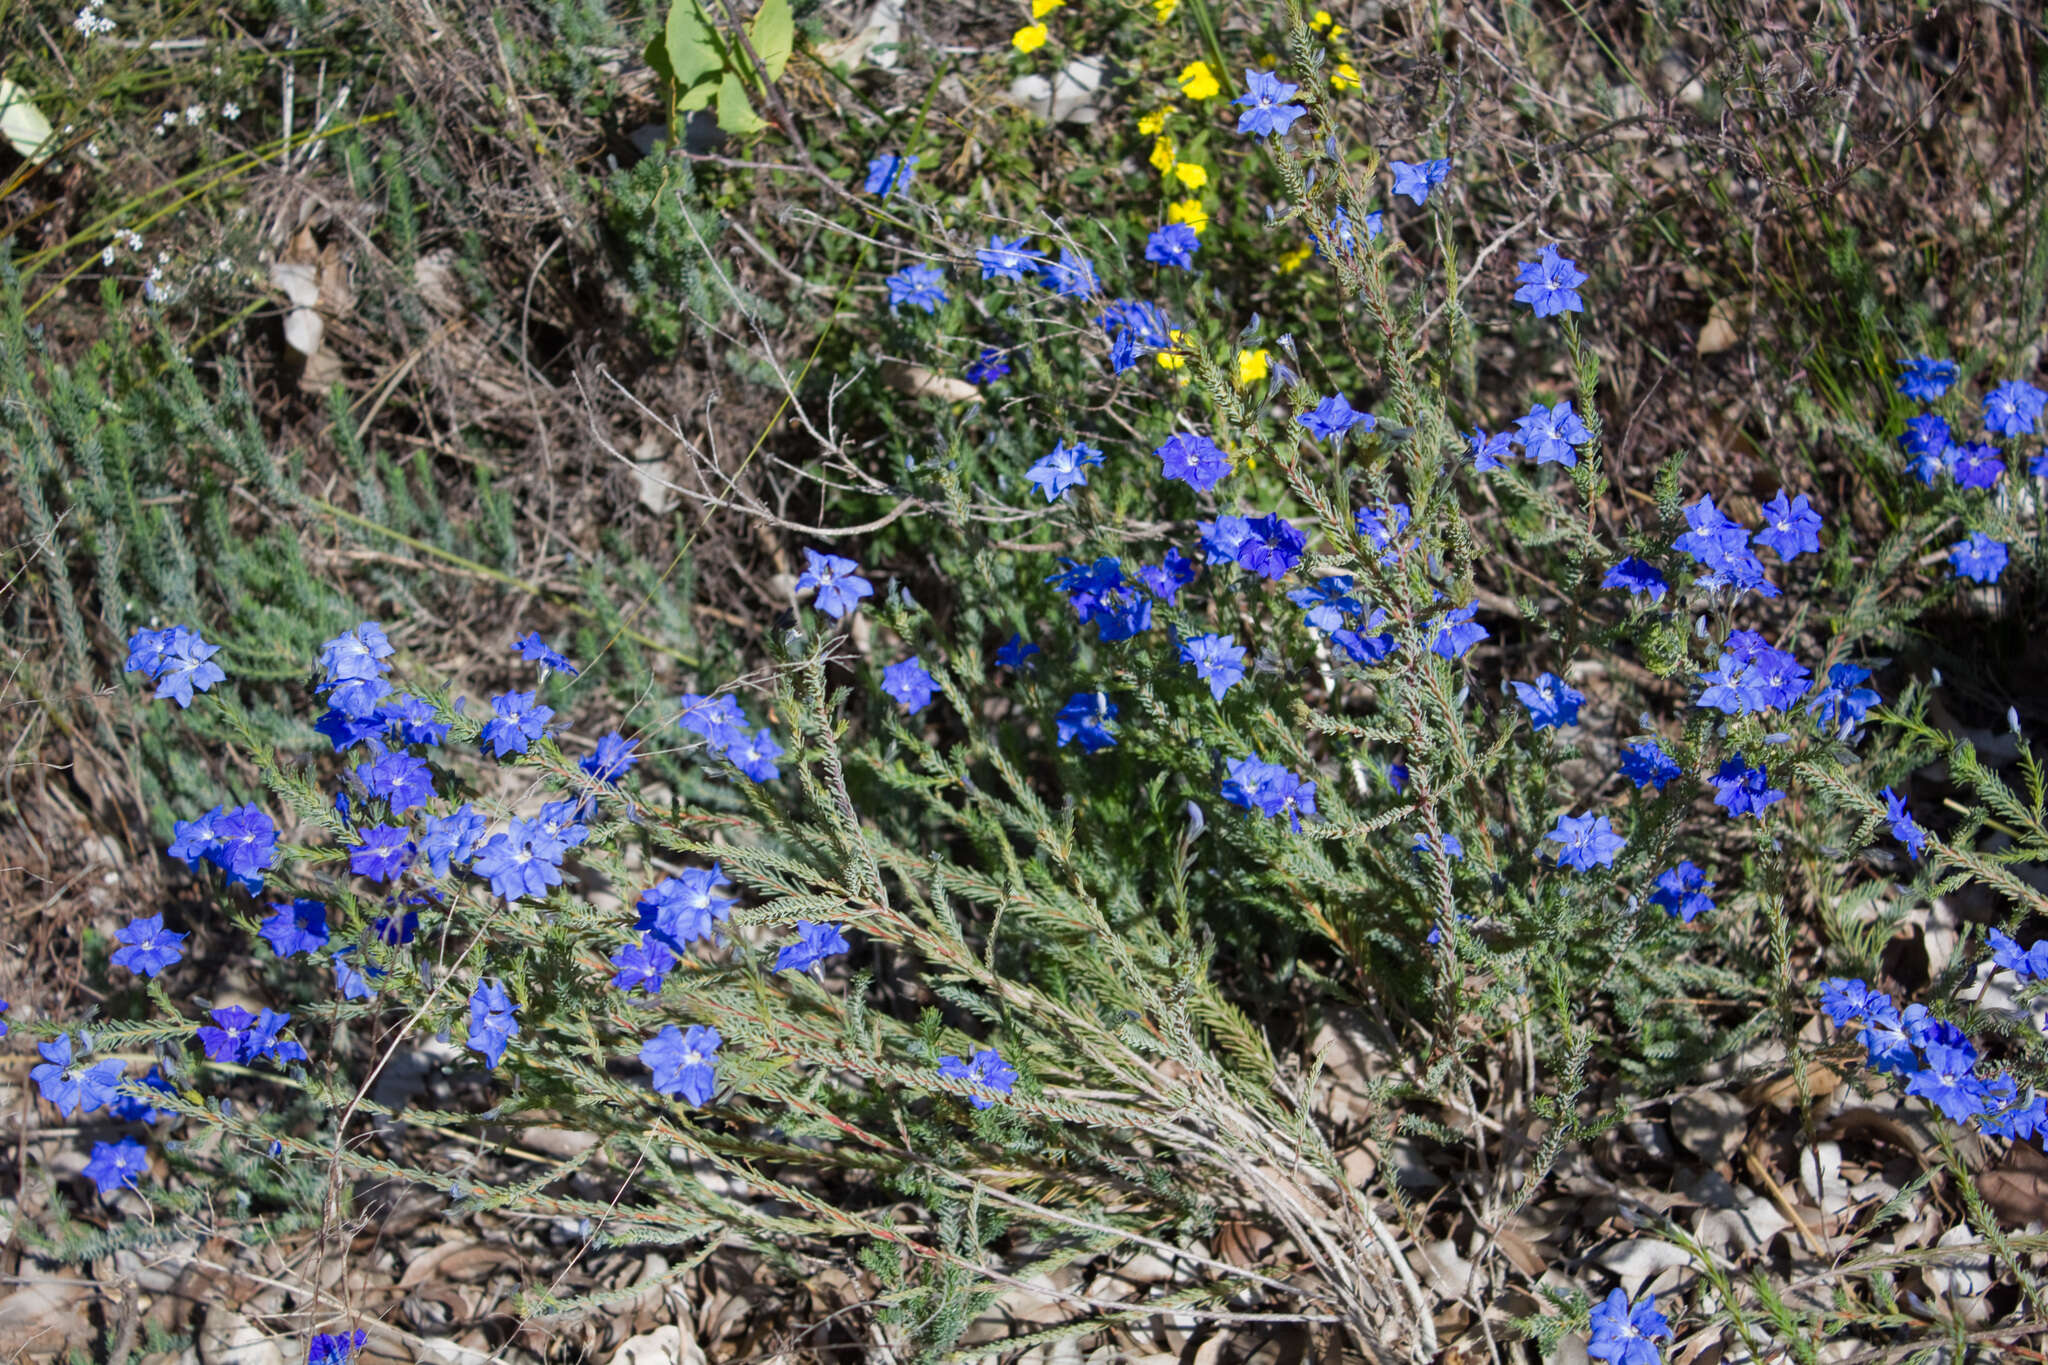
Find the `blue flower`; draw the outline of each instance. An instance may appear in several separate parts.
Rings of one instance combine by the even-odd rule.
[[[1251,537],[1250,523],[1246,518],[1232,514],[1220,514],[1214,521],[1203,521],[1199,526],[1204,552],[1212,563],[1236,562],[1239,549]]]
[[[1063,297],[1084,297],[1100,292],[1101,282],[1092,264],[1068,247],[1062,246],[1058,262],[1043,260],[1038,267],[1041,282],[1056,295]]]
[[[1956,575],[1982,583],[1993,583],[2000,577],[2008,561],[2008,548],[2004,543],[1993,540],[1981,532],[1973,532],[1967,539],[1952,544],[1949,556]]]
[[[883,154],[870,160],[862,187],[864,192],[884,197],[908,190],[920,158],[914,155]]]
[[[161,914],[133,919],[116,934],[122,946],[111,955],[111,962],[144,977],[153,977],[183,957],[179,946],[188,935],[166,930]]]
[[[981,268],[982,280],[1001,279],[1013,282],[1022,282],[1027,272],[1037,269],[1041,263],[1039,258],[1027,249],[1028,234],[1007,241],[998,234],[992,234],[988,246],[977,250],[976,259]]]
[[[470,1008],[467,1045],[484,1056],[488,1068],[495,1069],[500,1063],[510,1040],[521,1035],[516,1016],[517,1007],[500,983],[479,979],[469,1000]]]
[[[1906,421],[1899,442],[1906,455],[1913,456],[1941,455],[1951,443],[1951,429],[1943,417],[1932,413],[1918,415]]]
[[[2023,951],[2016,941],[1999,929],[1993,928],[1988,932],[1987,940],[1993,950],[1993,957],[1996,964],[2014,972],[2020,983],[2041,979],[2048,979],[2048,939],[2039,940]]]
[[[797,920],[797,941],[779,949],[773,968],[776,972],[793,969],[802,972],[810,972],[828,957],[849,952],[851,947],[839,925]]]
[[[393,656],[394,648],[378,623],[367,621],[324,643],[318,661],[323,671],[323,686],[347,680],[379,677],[389,668],[383,661]]]
[[[1816,723],[1825,731],[1832,730],[1835,738],[1846,741],[1852,738],[1868,712],[1881,703],[1882,698],[1874,688],[1859,686],[1872,676],[1869,669],[1845,663],[1830,667],[1825,685],[1804,708],[1808,715],[1818,714]]]
[[[663,1027],[656,1037],[643,1043],[638,1055],[641,1062],[651,1070],[653,1088],[662,1095],[678,1095],[691,1105],[703,1105],[710,1100],[716,1085],[715,1060],[723,1039],[716,1028],[693,1024],[686,1033],[671,1024]]]
[[[493,748],[493,756],[501,759],[512,753],[527,753],[531,743],[544,735],[546,724],[555,715],[551,708],[539,703],[535,692],[511,692],[493,697],[492,702],[494,716],[482,726],[480,739]]]
[[[1958,377],[1958,368],[1952,361],[1935,359],[1923,354],[1916,357],[1898,359],[1895,364],[1899,371],[1897,391],[1911,400],[1918,402],[1931,402],[1941,397]]]
[[[1180,552],[1178,548],[1169,546],[1160,565],[1140,565],[1137,571],[1138,582],[1148,591],[1170,606],[1175,603],[1178,591],[1195,577],[1197,570],[1193,562]]]
[[[381,969],[370,963],[359,969],[350,958],[357,951],[354,945],[336,949],[330,961],[335,973],[337,989],[345,1000],[370,999],[376,994],[371,982],[385,975]]]
[[[1194,255],[1200,246],[1199,235],[1186,223],[1169,223],[1153,230],[1147,240],[1144,257],[1149,262],[1192,272]]]
[[[816,589],[814,604],[818,610],[837,620],[858,609],[860,600],[874,595],[873,583],[859,575],[859,566],[851,559],[805,548],[807,568],[797,579],[795,592]]]
[[[397,879],[412,862],[416,849],[405,826],[380,825],[357,830],[361,842],[349,848],[349,865],[351,873],[386,882]]]
[[[1967,443],[1954,446],[1947,452],[1949,468],[1958,486],[1965,489],[1984,490],[1993,487],[2006,472],[2006,467],[1995,447],[1982,443]]]
[[[1578,725],[1579,711],[1585,700],[1584,694],[1571,687],[1552,672],[1544,672],[1532,684],[1514,680],[1511,684],[1528,712],[1534,730]]]
[[[1665,786],[1682,775],[1682,769],[1655,739],[1640,738],[1633,741],[1625,748],[1619,768],[1620,775],[1632,781],[1638,790],[1652,787],[1660,794]]]
[[[1219,792],[1227,802],[1269,817],[1287,814],[1293,831],[1300,832],[1300,815],[1316,815],[1315,782],[1298,777],[1281,765],[1267,762],[1252,754],[1240,759],[1225,761],[1225,777]]]
[[[1238,119],[1237,132],[1263,139],[1275,133],[1284,135],[1296,120],[1306,115],[1306,106],[1286,102],[1299,91],[1298,85],[1282,82],[1269,72],[1246,69],[1245,74],[1246,92],[1233,100],[1231,105],[1244,108]]]
[[[81,1057],[74,1060],[72,1035],[60,1034],[55,1040],[38,1044],[38,1051],[45,1061],[32,1069],[30,1074],[44,1099],[56,1107],[66,1119],[81,1111],[90,1113],[108,1105],[116,1098],[124,1067],[118,1059],[108,1058],[89,1064]]]
[[[548,889],[561,883],[562,875],[559,863],[534,846],[527,836],[526,822],[515,822],[510,830],[493,835],[475,854],[471,871],[487,880],[493,893],[509,902],[545,895]]]
[[[1626,590],[1631,596],[1648,595],[1653,602],[1660,602],[1668,591],[1668,582],[1661,571],[1647,561],[1635,556],[1627,556],[1616,563],[1603,578],[1601,587]]]
[[[1555,244],[1548,244],[1542,250],[1537,260],[1522,263],[1517,274],[1518,289],[1514,295],[1514,300],[1529,304],[1536,318],[1542,319],[1566,312],[1584,312],[1584,304],[1576,288],[1587,280],[1588,276],[1576,269],[1575,261],[1561,256]]]
[[[384,701],[378,708],[375,718],[387,728],[396,730],[403,742],[438,746],[443,742],[451,726],[438,720],[436,711],[432,704],[421,698],[407,694],[397,694]]]
[[[543,678],[550,671],[556,671],[570,677],[576,676],[579,670],[564,656],[550,648],[541,638],[537,632],[530,632],[514,640],[511,649],[526,661],[541,665]]]
[[[1674,541],[1674,547],[1690,556],[1708,572],[1697,579],[1696,585],[1710,589],[1730,588],[1736,591],[1755,591],[1769,599],[1778,596],[1778,589],[1765,578],[1762,563],[1749,548],[1750,532],[1721,513],[1710,494],[1684,508],[1689,530]]]
[[[1281,579],[1301,561],[1306,548],[1306,535],[1276,513],[1247,519],[1248,537],[1238,546],[1236,559],[1239,565],[1247,570],[1273,580]]]
[[[1983,399],[1984,425],[1989,432],[2010,437],[2015,437],[2033,434],[2044,411],[2048,409],[2048,393],[2030,384],[2019,381],[2006,381],[1987,392]]]
[[[1000,666],[1013,670],[1018,670],[1028,666],[1027,661],[1030,656],[1041,652],[1040,647],[1022,637],[1020,633],[1014,632],[1009,641],[996,651],[996,661]]]
[[[1086,466],[1102,464],[1103,454],[1098,448],[1079,442],[1070,447],[1059,441],[1052,451],[1035,462],[1026,472],[1026,478],[1038,488],[1049,505],[1072,487],[1087,485]]]
[[[400,916],[380,915],[372,921],[372,936],[390,946],[402,946],[414,942],[421,918],[416,910],[408,910]],[[427,903],[424,897],[414,897],[407,900],[407,904]]]
[[[1355,232],[1347,210],[1340,204],[1332,210],[1327,238],[1339,253],[1348,257],[1354,253],[1357,245]],[[1368,240],[1376,239],[1383,229],[1383,213],[1371,210],[1363,217]],[[1318,257],[1323,256],[1322,238],[1312,237],[1311,246]]]
[[[355,1353],[361,1350],[366,1340],[365,1331],[358,1329],[353,1332],[330,1334],[315,1334],[310,1341],[307,1365],[346,1365]]]
[[[1118,707],[1101,692],[1075,693],[1062,707],[1056,718],[1057,746],[1064,747],[1075,741],[1088,755],[1116,745],[1118,740],[1105,726],[1118,714]]]
[[[643,933],[639,941],[615,952],[609,960],[617,970],[611,984],[624,991],[640,988],[648,994],[660,994],[667,973],[677,965],[678,957],[652,933]]]
[[[1360,534],[1365,536],[1375,549],[1381,551],[1380,562],[1389,565],[1397,556],[1391,548],[1395,539],[1405,532],[1411,523],[1413,513],[1406,502],[1393,502],[1379,509],[1363,508],[1356,511],[1354,517],[1354,528]]]
[[[1844,978],[1829,978],[1823,985],[1821,1000],[1822,1009],[1837,1028],[1847,1025],[1850,1021],[1868,1016],[1874,1010],[1886,1010],[1890,1008],[1889,997],[1871,991],[1867,984],[1860,979]]]
[[[428,815],[418,847],[419,854],[426,859],[435,877],[442,878],[448,875],[451,862],[469,862],[473,857],[487,825],[484,819],[468,802],[446,816]]]
[[[1953,1122],[1965,1123],[1986,1111],[1988,1095],[1987,1085],[1974,1074],[1975,1058],[1967,1051],[1932,1043],[1923,1049],[1925,1066],[1907,1079],[1907,1094],[1925,1097]]]
[[[995,1049],[980,1049],[975,1052],[971,1063],[951,1054],[940,1056],[937,1073],[941,1079],[980,1088],[1004,1096],[1011,1096],[1018,1074],[1015,1069],[1006,1064]],[[989,1109],[995,1102],[971,1092],[967,1097],[975,1109]]]
[[[1480,641],[1489,637],[1490,632],[1474,620],[1478,604],[1474,602],[1435,617],[1425,625],[1425,629],[1431,640],[1431,651],[1448,660],[1457,660]]]
[[[1662,1365],[1661,1354],[1651,1342],[1671,1335],[1668,1319],[1655,1310],[1655,1295],[1647,1295],[1641,1304],[1632,1306],[1627,1295],[1617,1287],[1591,1312],[1588,1357],[1615,1365]]]
[[[1291,590],[1287,597],[1294,605],[1304,608],[1306,624],[1315,629],[1330,632],[1342,627],[1348,617],[1363,611],[1362,603],[1348,595],[1355,581],[1351,575],[1334,575],[1321,578],[1315,586]]]
[[[636,751],[637,741],[627,739],[615,730],[600,737],[594,752],[578,761],[579,770],[601,783],[615,784],[640,761]]]
[[[1677,865],[1660,874],[1654,881],[1650,902],[1665,909],[1668,915],[1678,918],[1685,923],[1690,923],[1700,915],[1717,908],[1709,893],[1715,883],[1705,877],[1704,871],[1690,860],[1681,860]]]
[[[677,722],[680,729],[703,736],[713,752],[721,755],[732,745],[743,740],[746,733],[746,719],[732,695],[723,693],[712,696],[686,692],[679,700],[680,712]],[[804,586],[800,578],[798,591]]]
[[[1395,160],[1388,163],[1393,177],[1393,193],[1409,197],[1418,206],[1425,204],[1432,190],[1447,180],[1452,168],[1452,162],[1446,158],[1413,163]]]
[[[1229,457],[1209,438],[1189,433],[1177,433],[1155,450],[1155,454],[1162,462],[1163,477],[1182,481],[1198,492],[1209,492],[1233,470]]]
[[[1475,427],[1468,437],[1470,454],[1473,460],[1473,469],[1481,472],[1501,468],[1511,453],[1513,434],[1506,432],[1489,434],[1482,429]]]
[[[189,870],[196,871],[200,861],[212,861],[220,854],[221,846],[216,827],[225,812],[223,806],[218,806],[192,821],[174,821],[174,837],[167,851],[169,856],[183,860]]]
[[[715,938],[715,926],[729,919],[734,898],[717,895],[717,888],[731,885],[716,862],[709,868],[687,868],[676,876],[667,877],[642,894],[636,904],[638,930],[655,933],[679,950],[691,943]]]
[[[755,784],[776,780],[780,774],[779,767],[772,761],[786,753],[773,739],[770,730],[762,728],[755,731],[752,737],[739,740],[727,751],[726,756],[742,774]]]
[[[984,347],[977,360],[969,364],[963,373],[967,381],[974,384],[984,386],[994,383],[1012,372],[1003,352],[994,348]]]
[[[1322,399],[1313,409],[1297,418],[1298,424],[1309,431],[1319,440],[1340,442],[1346,433],[1358,426],[1370,431],[1376,427],[1377,421],[1373,414],[1353,409],[1343,394],[1339,393]]]
[[[159,1065],[152,1065],[149,1071],[137,1084],[144,1093],[140,1096],[122,1090],[109,1105],[109,1116],[116,1121],[153,1125],[171,1111],[156,1108],[156,1097],[160,1095],[176,1095],[176,1089],[164,1075]]]
[[[146,1148],[134,1139],[125,1137],[115,1142],[95,1142],[90,1160],[83,1169],[83,1174],[94,1182],[98,1193],[104,1199],[124,1187],[134,1187],[148,1171]]]
[[[288,958],[301,952],[314,953],[329,942],[326,905],[317,899],[297,898],[288,904],[272,903],[273,914],[262,921],[258,928],[279,958]]]
[[[198,1027],[194,1033],[209,1061],[225,1063],[239,1063],[244,1059],[248,1035],[258,1017],[235,1005],[215,1009],[210,1012],[211,1024]]]
[[[371,797],[385,801],[393,814],[423,805],[433,797],[432,775],[426,763],[413,755],[397,751],[388,751],[371,762],[358,767],[354,772]]]
[[[1593,441],[1591,432],[1574,412],[1571,401],[1567,400],[1550,409],[1535,403],[1527,416],[1515,419],[1517,431],[1513,439],[1521,445],[1536,464],[1555,463],[1570,467],[1575,466],[1578,458],[1574,447],[1586,445]]]
[[[1783,561],[1789,561],[1804,553],[1816,553],[1820,550],[1819,532],[1823,520],[1810,506],[1808,496],[1803,493],[1789,500],[1782,488],[1762,509],[1765,526],[1754,538],[1756,543],[1772,550]]]
[[[124,668],[126,672],[143,672],[148,679],[155,680],[168,660],[171,649],[183,627],[174,627],[162,630],[141,629],[133,633],[128,640],[128,656]]]
[[[885,278],[892,314],[904,303],[933,315],[949,297],[943,288],[944,272],[936,267],[920,263],[908,267]]]
[[[160,683],[155,694],[158,699],[169,697],[177,699],[182,707],[189,707],[193,690],[204,691],[225,677],[218,666],[207,662],[219,648],[206,644],[194,630],[178,625],[161,630],[138,630],[128,640],[129,652],[124,671],[144,673],[147,678]]]
[[[1785,791],[1770,788],[1767,774],[1762,768],[1749,766],[1740,752],[1725,761],[1706,781],[1715,789],[1715,803],[1725,809],[1733,819],[1752,815],[1760,820],[1765,810],[1786,797]]]
[[[1893,837],[1907,849],[1911,858],[1917,861],[1927,841],[1927,833],[1913,819],[1907,808],[1906,799],[1887,786],[1882,793],[1887,805],[1886,817]]]
[[[1179,653],[1181,662],[1194,666],[1199,680],[1208,684],[1213,699],[1219,702],[1231,686],[1243,680],[1246,672],[1245,665],[1246,651],[1230,636],[1222,634],[1202,634],[1181,641]]]
[[[1417,831],[1410,846],[1411,851],[1420,857],[1430,854],[1434,848],[1440,848],[1446,861],[1462,861],[1464,856],[1462,841],[1453,833],[1442,830],[1434,844],[1427,832]]]
[[[934,695],[935,681],[916,655],[884,668],[881,686],[884,692],[902,705],[908,714],[917,714],[929,705]]]
[[[1398,643],[1392,633],[1386,632],[1375,633],[1385,621],[1388,613],[1385,608],[1376,608],[1357,630],[1347,627],[1331,631],[1331,640],[1343,648],[1352,661],[1369,666],[1377,665],[1393,654]]]
[[[1553,829],[1544,838],[1561,846],[1556,855],[1559,866],[1581,872],[1591,871],[1597,866],[1610,868],[1627,841],[1613,830],[1609,817],[1589,813],[1580,816],[1560,815]]]

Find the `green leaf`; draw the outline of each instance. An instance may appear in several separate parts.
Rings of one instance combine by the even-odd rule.
[[[697,0],[672,0],[665,28],[664,46],[669,72],[679,92],[689,90],[706,76],[716,73],[723,64],[723,57],[700,13]]]
[[[679,97],[676,106],[677,112],[691,112],[708,107],[719,88],[720,81],[715,77],[703,81],[691,88]]]
[[[759,131],[768,126],[752,109],[740,80],[735,74],[728,72],[722,77],[717,94],[717,120],[720,128],[730,134],[742,135]]]
[[[780,77],[791,55],[794,35],[793,19],[789,0],[763,0],[761,7],[749,25],[748,38],[765,71],[767,79],[772,82]]]

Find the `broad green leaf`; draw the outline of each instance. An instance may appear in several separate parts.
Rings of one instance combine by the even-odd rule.
[[[697,0],[672,0],[665,28],[664,45],[671,75],[679,91],[686,91],[698,84],[705,76],[715,74],[723,64],[722,54],[700,13]]]
[[[765,0],[749,26],[748,37],[765,70],[768,81],[780,78],[791,54],[794,34],[793,21],[789,0]]]
[[[722,77],[717,96],[717,120],[720,128],[730,134],[741,135],[758,131],[768,126],[752,109],[740,80],[735,74],[728,72]]]
[[[703,109],[709,106],[720,85],[719,80],[715,77],[701,82],[680,96],[676,105],[678,112],[691,112]]]

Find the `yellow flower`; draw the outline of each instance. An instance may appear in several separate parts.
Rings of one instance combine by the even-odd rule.
[[[1157,359],[1161,368],[1171,371],[1181,369],[1186,363],[1184,357],[1163,350],[1157,353]],[[1169,342],[1176,347],[1180,344],[1183,335],[1182,331],[1176,329],[1169,332]]]
[[[1172,167],[1172,173],[1187,190],[1194,191],[1202,188],[1208,183],[1208,174],[1205,167],[1195,163],[1179,162]]]
[[[1210,221],[1199,199],[1191,197],[1169,204],[1166,216],[1168,223],[1184,223],[1198,233],[1204,230]]]
[[[1335,90],[1358,89],[1361,83],[1355,66],[1350,61],[1343,61],[1338,63],[1331,77],[1331,85]]]
[[[1237,356],[1237,382],[1241,385],[1247,385],[1267,378],[1269,369],[1270,352],[1264,348],[1254,349],[1241,349]]]
[[[1142,116],[1137,123],[1139,134],[1155,136],[1163,131],[1167,117],[1173,111],[1171,106],[1166,106],[1152,113]]]
[[[1064,5],[1067,0],[1032,0],[1032,18],[1037,19]]]
[[[1309,260],[1312,254],[1312,248],[1305,245],[1284,254],[1279,261],[1279,267],[1282,273],[1290,273],[1298,269]]]
[[[1204,61],[1197,60],[1186,66],[1175,82],[1190,99],[1200,101],[1212,98],[1220,93],[1220,84]]]
[[[1176,162],[1176,148],[1173,140],[1169,137],[1161,136],[1156,138],[1149,159],[1151,165],[1163,175],[1169,172]]]
[[[1311,21],[1311,27],[1319,32],[1331,26],[1334,22],[1332,14],[1325,10],[1317,10],[1314,14]]]
[[[1153,6],[1156,17],[1160,22],[1164,22],[1171,18],[1177,9],[1179,0],[1154,0]]]
[[[1342,25],[1333,25],[1326,36],[1328,41],[1334,44],[1341,36],[1346,31]]]
[[[1022,53],[1030,53],[1043,46],[1049,39],[1048,27],[1041,22],[1018,29],[1014,34],[1012,40],[1013,48]]]

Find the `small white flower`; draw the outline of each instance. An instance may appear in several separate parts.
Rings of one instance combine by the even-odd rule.
[[[239,104],[231,100],[224,103],[220,110],[221,117],[224,121],[231,122],[238,120],[242,112]]]
[[[100,150],[96,141],[89,140],[85,148],[86,155],[92,159],[98,159],[100,156]]]
[[[115,248],[111,244],[103,248],[101,255],[103,267],[112,267],[115,260]]]
[[[131,229],[122,234],[126,245],[131,252],[140,252],[143,248],[144,240],[140,233]]]
[[[196,126],[204,120],[206,113],[206,106],[202,103],[194,103],[186,107],[183,112],[183,116],[186,123],[191,126]]]

